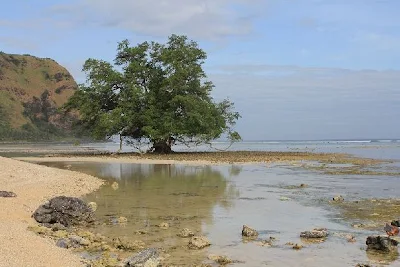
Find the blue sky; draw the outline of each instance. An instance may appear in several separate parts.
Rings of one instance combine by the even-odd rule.
[[[53,58],[68,69],[79,83],[86,78],[80,70],[84,61],[90,57],[112,61],[119,41],[129,39],[133,44],[147,40],[164,41],[171,33],[184,34],[197,41],[209,55],[205,66],[209,77],[217,85],[213,95],[217,101],[229,96],[242,116],[236,127],[245,140],[274,139],[400,138],[400,46],[400,0],[199,0],[86,0],[58,1],[52,0],[30,1],[15,0],[3,2],[0,11],[0,51],[21,54],[28,53],[36,56]]]

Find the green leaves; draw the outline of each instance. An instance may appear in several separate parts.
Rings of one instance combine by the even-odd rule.
[[[210,94],[214,85],[209,81],[202,67],[207,56],[205,52],[199,48],[197,43],[190,40],[185,36],[171,35],[167,43],[145,42],[132,47],[126,39],[119,43],[115,60],[115,67],[111,64],[102,60],[88,59],[82,68],[87,73],[87,83],[81,86],[65,107],[78,109],[81,115],[81,123],[97,137],[103,138],[118,134],[136,139],[147,139],[154,143],[172,145],[171,141],[196,144],[213,140],[225,134],[233,141],[241,140],[239,134],[232,129],[240,115],[233,111],[233,103],[227,100],[215,104]]]

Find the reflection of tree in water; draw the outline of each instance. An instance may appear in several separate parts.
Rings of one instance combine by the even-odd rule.
[[[94,194],[100,207],[103,201],[105,207],[112,207],[113,211],[108,209],[107,213],[122,213],[126,215],[148,220],[167,219],[173,219],[182,220],[191,218],[206,219],[204,222],[211,222],[213,207],[219,203],[224,206],[228,207],[229,200],[236,192],[221,173],[217,170],[209,166],[192,166],[157,164],[158,165],[138,164],[99,164],[95,167],[98,171],[97,175],[111,181],[115,180],[120,184],[119,188],[116,192],[110,187],[104,187]]]
[[[58,167],[66,168],[61,164],[68,165],[70,169],[87,173],[107,180],[109,182],[97,191],[87,196],[87,201],[95,201],[98,205],[96,215],[100,221],[109,221],[112,216],[123,216],[128,218],[128,224],[124,226],[97,225],[97,231],[109,236],[126,236],[133,239],[142,239],[148,246],[165,247],[171,256],[168,261],[174,264],[201,262],[206,256],[206,250],[195,253],[189,253],[185,248],[189,239],[178,238],[177,233],[183,228],[189,228],[197,233],[201,233],[203,224],[213,224],[213,212],[216,205],[228,208],[232,205],[232,198],[237,195],[237,190],[222,173],[226,173],[230,175],[238,175],[241,169],[232,171],[229,167],[225,168],[208,166],[192,166],[159,164],[155,165],[147,164],[95,163],[59,163]],[[162,230],[155,226],[162,222],[168,222],[170,226],[169,230]],[[146,230],[150,234],[137,236],[133,233],[138,230]],[[119,187],[116,191],[110,186],[114,181],[118,182]],[[182,249],[172,249],[172,247],[179,247]]]

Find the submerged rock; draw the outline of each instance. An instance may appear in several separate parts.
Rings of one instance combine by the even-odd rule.
[[[295,250],[299,250],[303,248],[303,245],[297,243],[295,244],[291,247]]]
[[[167,222],[163,222],[159,224],[158,227],[162,229],[166,229],[165,230],[169,228],[169,224]]]
[[[214,255],[210,255],[209,254],[208,259],[214,261],[219,264],[222,265],[226,265],[231,263],[235,263],[239,261],[237,261],[233,260],[226,256]]]
[[[159,264],[160,259],[159,256],[159,252],[156,250],[158,249],[150,248],[142,251],[128,258],[125,262],[124,267],[157,267]]]
[[[116,224],[126,224],[128,221],[129,220],[125,217],[121,216],[119,217],[111,218],[111,223]]]
[[[80,225],[85,225],[90,224],[94,222],[94,215],[92,209],[82,200],[78,198],[61,196],[50,199],[50,201],[40,206],[32,215],[37,222],[43,223],[47,223],[52,224],[59,223],[67,227],[71,226]]]
[[[328,232],[326,228],[316,228],[310,231],[305,231],[300,233],[300,237],[303,238],[324,238],[328,236]]]
[[[397,249],[398,241],[395,240],[385,236],[368,236],[366,240],[367,249],[370,250],[377,250],[385,252],[397,251]]]
[[[114,190],[118,190],[119,186],[120,185],[116,182],[113,182],[111,186]]]
[[[247,237],[254,237],[258,236],[258,232],[254,229],[247,226],[248,225],[243,225],[242,234],[242,236]]]
[[[145,247],[145,243],[143,241],[137,240],[133,241],[129,240],[128,239],[123,237],[118,237],[120,238],[114,238],[112,242],[113,246],[118,249],[127,250],[135,250],[142,249]]]
[[[92,210],[93,212],[97,210],[97,203],[95,202],[89,202],[88,205]]]
[[[205,237],[203,236],[193,236],[189,241],[188,247],[190,248],[188,249],[201,249],[211,245],[210,241]]]
[[[191,230],[187,228],[183,228],[177,235],[180,237],[185,238],[194,236],[194,234]]]
[[[11,197],[17,197],[17,196],[14,192],[8,191],[0,191],[0,197],[8,198]]]

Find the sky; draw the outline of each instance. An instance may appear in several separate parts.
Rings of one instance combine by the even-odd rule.
[[[168,0],[43,0],[37,1],[16,0],[3,2],[0,11],[0,50],[7,53],[26,54],[51,58],[67,68],[79,83],[86,81],[81,69],[84,62],[89,57],[113,62],[118,42],[127,39],[133,44],[151,40],[164,42],[170,34],[184,34],[197,42],[209,54],[204,68],[216,87],[212,94],[216,102],[228,97],[242,116],[235,127],[244,140],[302,140],[384,138],[400,138],[400,29],[400,0]]]

